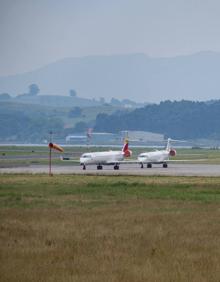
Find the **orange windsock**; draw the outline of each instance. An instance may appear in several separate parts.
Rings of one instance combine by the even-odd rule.
[[[50,143],[48,144],[49,148],[54,149],[61,152],[64,152],[63,148],[58,145],[53,143]]]

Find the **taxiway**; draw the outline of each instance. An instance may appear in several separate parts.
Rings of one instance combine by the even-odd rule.
[[[95,166],[87,166],[87,170],[82,170],[82,167],[78,165],[69,166],[55,165],[52,168],[52,174],[81,174],[104,175],[158,175],[183,176],[220,176],[220,165],[210,164],[169,164],[169,168],[164,168],[159,165],[155,165],[151,168],[144,167],[143,169],[136,165],[125,164],[121,164],[119,170],[114,170],[112,166],[103,166],[103,170],[97,170]],[[41,173],[48,174],[48,165],[30,165],[32,166],[24,167],[0,168],[0,174],[6,173],[7,174],[13,173],[43,174]]]

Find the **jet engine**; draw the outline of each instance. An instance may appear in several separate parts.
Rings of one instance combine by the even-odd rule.
[[[176,150],[174,149],[170,149],[169,154],[171,156],[176,156]]]

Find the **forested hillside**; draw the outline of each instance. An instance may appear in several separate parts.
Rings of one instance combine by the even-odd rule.
[[[138,130],[149,131],[157,133],[161,133],[167,136],[171,136],[174,138],[185,138],[189,139],[194,138],[214,138],[212,139],[220,138],[220,101],[204,102],[183,101],[185,100],[177,102],[165,101],[158,104],[149,105],[143,108],[137,109],[129,113],[119,113],[110,115],[104,114],[99,114],[96,120],[95,131],[106,131],[114,133],[123,130]]]
[[[27,104],[10,101],[11,102],[0,102],[0,142],[19,142],[17,141],[36,143],[48,139],[49,133],[51,130],[55,135],[55,136],[64,140],[67,134],[77,132],[86,132],[87,128],[93,126],[96,118],[97,114],[101,112],[110,114],[118,108],[113,106],[107,105],[92,107],[81,108],[76,106],[63,107],[47,106],[31,104]]]
[[[133,130],[148,131],[163,134],[168,137],[183,139],[196,139],[200,138],[215,139],[220,139],[220,100],[205,102],[196,102],[183,100],[178,102],[165,101],[158,104],[151,104],[143,108],[131,109],[127,109],[105,105],[98,107],[89,107],[85,108],[75,107],[54,107],[8,102],[0,102],[0,142],[9,141],[41,142],[48,137],[48,133],[52,131],[60,138],[64,140],[66,135],[76,132],[86,132],[87,128],[94,127],[94,132],[102,132],[117,133],[124,130]]]

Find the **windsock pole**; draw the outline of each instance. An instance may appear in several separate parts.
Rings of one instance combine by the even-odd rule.
[[[52,176],[51,168],[52,160],[52,149],[49,145],[49,176]]]
[[[48,145],[49,147],[49,176],[52,176],[52,168],[51,170],[52,164],[52,136],[53,132],[51,131],[49,132],[50,136],[50,141]]]
[[[52,171],[52,153],[53,143],[50,142],[48,145],[49,147],[49,176],[53,176]]]
[[[63,152],[64,151],[63,148],[58,145],[51,142],[48,144],[49,148],[49,176],[52,176],[53,175],[51,169],[52,171],[52,149],[54,149],[60,152]]]

